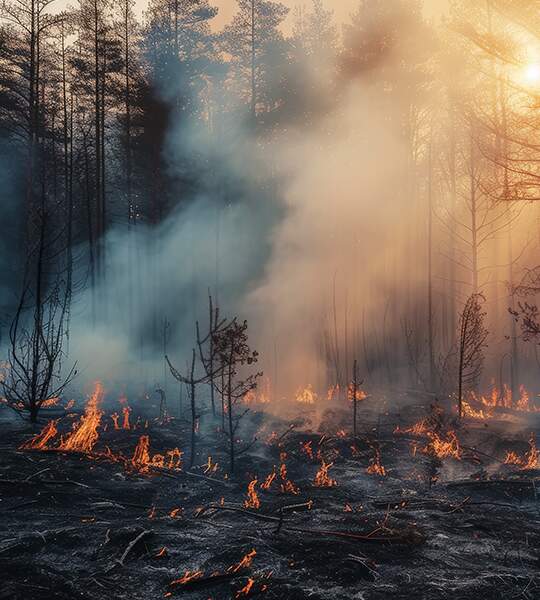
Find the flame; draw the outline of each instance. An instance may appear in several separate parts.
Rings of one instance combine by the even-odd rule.
[[[300,492],[299,488],[291,481],[288,478],[287,468],[285,462],[287,455],[284,451],[280,455],[280,459],[281,463],[280,465],[279,472],[281,480],[281,492],[296,495],[298,495]]]
[[[330,468],[333,466],[333,463],[326,463],[323,458],[321,466],[315,476],[314,482],[314,486],[319,487],[333,487],[337,485],[337,481],[329,477],[328,473]]]
[[[19,446],[19,449],[24,450],[45,450],[49,448],[49,443],[57,434],[57,429],[56,425],[59,420],[50,420],[40,433],[35,436],[28,441]]]
[[[162,558],[167,556],[168,554],[167,548],[164,545],[154,556],[154,558]]]
[[[512,464],[517,465],[524,470],[529,469],[536,469],[540,468],[540,451],[536,446],[535,436],[532,432],[529,439],[529,450],[523,457],[519,457],[515,452],[508,452],[505,459],[505,464]]]
[[[184,575],[177,579],[170,582],[170,586],[180,585],[184,585],[195,580],[202,578],[204,574],[202,571],[186,571]]]
[[[113,422],[115,431],[120,429],[119,422],[119,416],[116,412],[111,414],[111,418]]]
[[[309,404],[315,404],[317,399],[317,395],[312,388],[311,384],[308,384],[305,388],[297,390],[295,397],[296,401],[300,403]]]
[[[243,504],[244,508],[249,509],[255,509],[255,510],[260,508],[260,501],[256,489],[255,489],[258,482],[257,478],[254,478],[248,485],[247,495],[246,499]]]
[[[176,518],[180,516],[183,510],[183,509],[179,507],[173,509],[169,512],[169,516],[172,518]]]
[[[434,432],[428,432],[428,436],[430,440],[429,444],[424,448],[423,452],[435,456],[440,459],[451,457],[457,459],[461,459],[461,450],[459,442],[454,431],[449,431],[446,435],[446,439]]]
[[[532,400],[528,391],[523,384],[519,386],[519,398],[514,398],[511,389],[507,384],[503,384],[502,389],[493,384],[490,394],[486,396],[470,392],[467,399],[463,401],[463,407],[465,415],[472,418],[485,419],[494,418],[496,408],[503,408],[520,412],[529,412],[536,413],[540,412],[540,407],[535,404]]]
[[[374,457],[370,461],[370,465],[367,467],[366,472],[372,475],[386,476],[386,471],[385,467],[381,463],[381,454],[379,448],[374,448]]]
[[[244,395],[243,400],[245,404],[266,404],[270,403],[271,399],[271,386],[269,377],[264,377],[262,385],[260,383],[257,388],[249,391]]]
[[[236,573],[242,569],[250,567],[252,563],[253,559],[257,553],[255,549],[253,549],[245,555],[240,561],[239,563],[228,568],[227,571],[229,573]]]
[[[208,456],[208,459],[203,471],[206,474],[212,473],[216,473],[218,469],[218,463],[214,463],[211,456]]]
[[[74,427],[73,432],[64,440],[60,444],[58,449],[64,451],[90,453],[98,440],[99,436],[97,431],[100,424],[103,413],[99,408],[103,398],[103,387],[101,383],[97,381],[93,392],[88,401],[85,408],[85,413]]]
[[[151,467],[162,468],[172,470],[179,470],[182,466],[182,459],[183,453],[177,448],[167,451],[165,455],[159,454],[151,456],[149,451],[150,445],[150,437],[147,435],[141,435],[131,460],[131,466],[141,473],[148,473]]]
[[[59,403],[60,398],[58,397],[52,397],[54,398],[49,398],[44,401],[41,405],[42,408],[45,408],[55,406]]]
[[[410,433],[418,436],[427,434],[429,430],[427,422],[427,419],[424,419],[410,427],[406,429],[401,429],[398,425],[393,433],[395,434],[406,433]]]
[[[276,478],[277,476],[276,472],[275,467],[274,467],[272,472],[267,476],[265,480],[261,485],[261,489],[268,490],[269,490],[272,484]]]
[[[122,429],[126,430],[130,430],[131,429],[129,420],[130,416],[131,408],[128,406],[124,406],[122,409],[123,414]]]
[[[301,450],[310,460],[314,460],[314,457],[312,445],[312,441],[311,440],[309,441],[303,442],[300,444],[301,448]]]
[[[357,402],[365,400],[367,397],[367,393],[362,390],[357,388],[356,393],[356,398]],[[352,383],[348,386],[347,395],[347,399],[351,402],[353,401],[353,397],[354,387]]]
[[[339,384],[335,384],[335,385],[329,387],[327,393],[327,399],[328,401],[332,401],[339,398],[340,388]]]
[[[239,598],[243,596],[248,596],[255,582],[255,580],[251,578],[248,578],[246,585],[235,594],[235,598]]]

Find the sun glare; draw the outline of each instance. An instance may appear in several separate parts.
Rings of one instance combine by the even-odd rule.
[[[524,78],[528,85],[532,85],[536,85],[535,86],[540,84],[540,63],[531,63],[525,67],[524,74]]]

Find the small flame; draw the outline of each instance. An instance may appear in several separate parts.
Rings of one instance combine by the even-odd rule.
[[[423,452],[435,456],[440,459],[451,457],[460,460],[462,454],[459,442],[454,431],[449,431],[446,435],[446,439],[434,432],[428,432],[428,436],[430,440],[429,444],[424,448]]]
[[[251,578],[248,578],[246,585],[235,594],[235,598],[240,598],[243,596],[248,596],[255,582],[255,580]]]
[[[258,482],[257,478],[254,478],[248,485],[247,495],[246,499],[243,504],[244,508],[249,509],[255,509],[255,510],[260,508],[260,501],[256,489],[255,489]]]
[[[508,452],[505,459],[505,464],[514,464],[525,470],[530,469],[536,469],[540,468],[540,450],[537,448],[534,434],[532,432],[529,439],[529,450],[523,457],[519,457],[515,452]]]
[[[231,566],[227,571],[229,573],[236,573],[242,569],[250,567],[253,561],[253,560],[257,553],[255,549],[253,549],[245,555],[240,561],[240,562],[235,565]]]
[[[317,395],[312,388],[311,384],[308,384],[305,388],[297,390],[295,397],[296,401],[300,403],[309,404],[315,404],[317,399]]]
[[[381,454],[379,448],[374,448],[374,457],[370,460],[370,464],[367,468],[366,471],[368,474],[382,476],[382,477],[386,476],[386,471],[385,467],[381,463]]]
[[[319,487],[333,487],[337,485],[337,481],[328,476],[329,469],[333,466],[333,463],[327,463],[323,460],[320,468],[316,474],[314,481],[314,486]]]
[[[28,441],[22,444],[18,449],[25,450],[31,449],[34,450],[45,450],[49,448],[49,443],[57,434],[57,429],[56,425],[59,420],[50,420],[41,432]]]

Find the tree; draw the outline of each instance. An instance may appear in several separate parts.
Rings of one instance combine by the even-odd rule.
[[[459,418],[463,417],[463,396],[466,388],[474,388],[478,383],[482,371],[484,360],[483,349],[487,346],[486,341],[489,334],[484,325],[485,312],[482,311],[485,298],[482,294],[475,293],[468,298],[460,318],[460,329],[458,341],[458,410]]]
[[[233,414],[237,403],[250,391],[256,388],[258,378],[262,376],[262,372],[241,375],[241,370],[258,362],[258,353],[251,350],[248,344],[247,327],[247,320],[239,324],[235,318],[224,328],[214,336],[213,345],[217,355],[219,367],[224,376],[220,392],[225,398],[228,424],[229,456],[230,471],[234,474],[237,439],[236,434],[242,418],[249,410],[249,408],[239,414]]]
[[[225,28],[222,34],[223,49],[231,56],[234,75],[238,80],[242,96],[247,97],[249,102],[252,121],[256,122],[259,112],[271,110],[274,104],[272,94],[276,81],[275,69],[284,55],[284,40],[280,27],[288,13],[288,9],[283,4],[267,0],[238,0],[238,11],[234,16],[231,24]]]
[[[40,213],[40,226],[34,250],[29,256],[22,290],[18,306],[9,331],[8,369],[0,384],[9,407],[18,412],[27,414],[32,424],[37,422],[39,411],[46,402],[58,397],[76,374],[75,365],[63,372],[62,363],[65,334],[65,319],[70,296],[65,284],[59,276],[48,287],[45,275],[45,264],[50,246],[48,242],[49,213],[43,209]]]

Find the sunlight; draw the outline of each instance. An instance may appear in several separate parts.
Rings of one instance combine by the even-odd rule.
[[[525,81],[527,85],[532,86],[536,86],[540,85],[540,63],[531,63],[525,66],[523,75]]]

